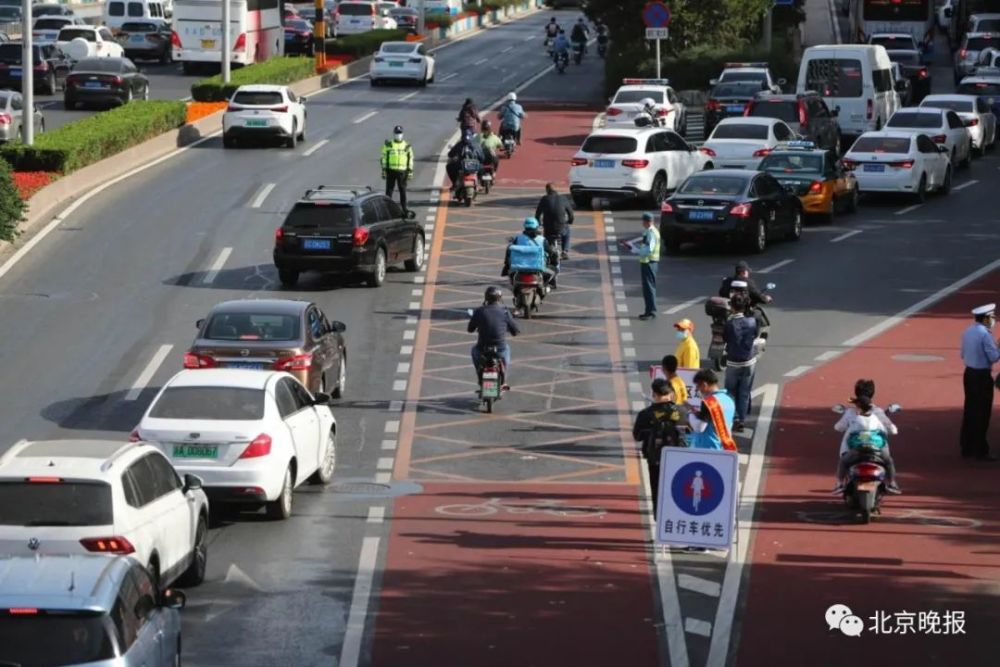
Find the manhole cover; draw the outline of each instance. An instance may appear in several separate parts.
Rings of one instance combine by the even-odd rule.
[[[391,486],[386,484],[371,483],[363,482],[347,482],[331,486],[329,489],[336,493],[364,495],[389,495],[391,492]]]
[[[907,362],[934,362],[943,361],[944,357],[926,354],[898,354],[891,357],[893,360]]]

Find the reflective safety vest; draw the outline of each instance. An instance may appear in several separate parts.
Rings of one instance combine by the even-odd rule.
[[[387,140],[382,149],[381,162],[380,160],[382,170],[402,171],[409,172],[413,171],[413,151],[411,146],[405,141]]]
[[[660,254],[660,242],[661,240],[659,231],[653,224],[649,228],[644,231],[640,255],[640,264],[646,264],[652,262],[658,262]]]

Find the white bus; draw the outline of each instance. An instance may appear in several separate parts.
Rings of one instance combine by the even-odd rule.
[[[907,33],[913,36],[916,43],[922,46],[924,58],[929,59],[933,52],[934,32],[936,22],[934,0],[850,0],[849,15],[852,40],[857,43],[867,43],[872,34],[881,33]]]
[[[232,46],[231,63],[235,65],[246,65],[284,54],[283,14],[280,0],[230,0],[230,38]],[[221,63],[222,30],[221,26],[222,0],[174,0],[172,49],[174,62],[181,62],[185,73],[190,73],[198,64]]]

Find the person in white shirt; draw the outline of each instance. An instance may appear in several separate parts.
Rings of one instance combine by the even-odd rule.
[[[844,491],[843,481],[849,466],[866,459],[875,461],[884,465],[886,469],[886,489],[893,494],[902,493],[896,482],[896,471],[889,447],[888,436],[898,434],[898,429],[882,409],[874,405],[873,399],[875,390],[874,380],[861,379],[855,383],[855,396],[850,401],[854,407],[847,408],[834,427],[836,431],[844,433],[839,450],[840,457],[837,470],[836,485],[832,493],[837,496]],[[862,452],[860,447],[869,447],[875,449],[877,453],[873,455],[870,451]]]

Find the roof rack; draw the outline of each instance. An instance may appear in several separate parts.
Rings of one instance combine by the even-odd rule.
[[[352,185],[320,185],[313,188],[310,188],[306,190],[303,196],[308,197],[315,192],[324,191],[345,191],[357,196],[374,192],[374,191],[371,185],[363,186],[364,190],[359,189],[360,186]]]

